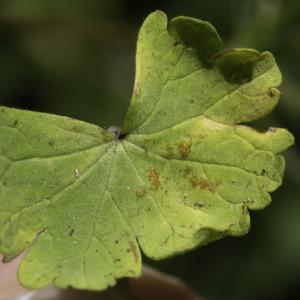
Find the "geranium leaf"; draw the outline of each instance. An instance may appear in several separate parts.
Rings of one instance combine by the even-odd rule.
[[[249,49],[232,49],[221,52],[222,42],[213,26],[206,22],[185,17],[178,17],[169,22],[163,12],[153,12],[145,21],[138,38],[136,80],[132,99],[121,133],[116,129],[104,130],[97,126],[63,117],[2,107],[0,113],[0,249],[7,262],[27,250],[19,271],[20,283],[29,288],[42,288],[53,282],[62,289],[71,286],[79,289],[102,290],[115,283],[118,278],[139,276],[141,271],[141,250],[149,257],[158,259],[180,253],[228,235],[238,236],[247,233],[250,223],[248,209],[261,209],[271,202],[270,193],[280,186],[284,170],[284,159],[280,154],[293,143],[293,136],[285,129],[273,128],[262,129],[239,124],[261,118],[272,110],[278,102],[280,94],[277,88],[281,81],[280,72],[272,55],[267,52],[262,53]]]

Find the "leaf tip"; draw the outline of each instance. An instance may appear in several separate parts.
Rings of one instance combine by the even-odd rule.
[[[170,33],[174,35],[177,40],[183,43],[187,46],[196,49],[199,59],[206,62],[214,55],[219,52],[223,44],[221,39],[215,27],[208,22],[188,17],[181,16],[173,18],[169,23],[168,29]]]
[[[142,26],[142,29],[147,27],[147,25],[161,27],[165,29],[167,28],[168,18],[166,14],[163,11],[159,10],[155,10],[155,11],[149,14],[146,18]]]

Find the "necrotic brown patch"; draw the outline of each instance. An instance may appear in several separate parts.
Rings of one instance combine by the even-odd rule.
[[[148,179],[150,184],[152,188],[156,190],[160,187],[160,183],[159,174],[157,170],[153,168],[149,170]]]
[[[178,150],[180,154],[181,157],[183,158],[187,158],[191,151],[192,143],[192,141],[191,140],[188,140],[184,141],[178,144]]]
[[[199,187],[199,188],[204,190],[208,190],[212,192],[215,192],[216,186],[213,184],[208,180],[202,177],[198,177],[194,175],[189,178],[190,183],[192,184],[193,188]]]

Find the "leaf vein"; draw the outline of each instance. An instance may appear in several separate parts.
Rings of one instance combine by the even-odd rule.
[[[167,87],[170,82],[175,81],[171,79],[179,62],[183,56],[187,49],[186,47],[179,56],[175,64],[174,65],[170,75],[168,79],[163,83],[160,91],[158,99],[155,104],[152,110],[148,115],[146,119],[139,125],[134,129],[131,131],[135,131],[145,125],[155,112],[155,111],[157,107],[161,101],[162,98],[161,97],[166,87]],[[156,71],[157,75],[158,74],[157,67],[157,62],[154,63]]]
[[[100,162],[105,156],[110,148],[109,148],[104,152],[106,153],[101,154],[101,156],[97,158],[85,172],[81,175],[79,179],[76,180],[76,179],[68,185],[64,187],[59,191],[50,197],[49,198],[45,198],[31,205],[24,207],[19,210],[15,212],[9,212],[13,215],[10,216],[10,223],[13,222],[12,218],[17,215],[28,209],[30,209],[43,203],[44,200],[54,201],[54,199],[58,197],[61,193],[65,192],[71,188],[76,182],[77,184],[79,180],[80,181],[88,175],[96,165],[96,163]],[[3,231],[2,229],[1,233]]]
[[[210,110],[215,106],[222,101],[226,100],[229,97],[233,94],[236,93],[245,86],[251,84],[257,80],[262,76],[270,71],[276,67],[274,66],[272,66],[272,67],[264,71],[257,76],[252,79],[252,80],[242,84],[237,87],[224,96],[218,99],[210,106],[203,112],[201,114],[205,116],[209,111]]]
[[[154,197],[150,191],[149,189],[149,193],[151,200],[154,205],[158,210],[174,234],[176,234],[176,232],[173,225],[171,224],[166,216],[163,211],[159,203],[160,202],[155,201]],[[123,148],[133,168],[138,176],[144,184],[146,186],[148,186],[144,179],[143,178],[140,172],[130,157],[128,151],[123,143],[122,144]],[[175,239],[173,239],[174,246],[175,248]]]
[[[199,163],[203,165],[213,165],[228,168],[234,168],[249,174],[253,176],[257,176],[258,175],[250,171],[244,169],[238,166],[220,163],[214,162],[204,162],[195,160],[187,159],[182,159],[166,157],[160,154],[153,152],[148,152],[148,153],[166,160],[173,160],[183,162]],[[144,149],[138,145],[132,142],[127,140],[127,142],[133,145],[138,148],[142,151],[144,151]],[[280,182],[278,182],[272,178],[268,177],[269,180],[279,183]]]

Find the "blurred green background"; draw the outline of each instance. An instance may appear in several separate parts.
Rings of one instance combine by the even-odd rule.
[[[299,140],[300,134],[300,0],[212,0],[208,1],[194,0],[187,1],[177,0],[168,1],[102,0],[0,0],[0,104],[70,116],[105,126],[121,124],[129,102],[134,79],[134,66],[135,46],[138,29],[146,15],[156,9],[164,10],[170,17],[185,15],[207,20],[214,24],[224,39],[226,47],[247,47],[274,52],[283,73],[284,81],[281,89],[283,94],[280,104],[272,114],[261,122],[269,125],[287,127]],[[296,144],[287,154],[287,168],[284,185],[274,194],[272,205],[263,211],[252,213],[252,229],[247,236],[240,238],[227,238],[210,245],[162,262],[148,262],[158,268],[181,277],[207,300],[229,299],[262,299],[266,300],[300,299],[300,203],[299,199],[300,185],[300,164],[299,149]]]

